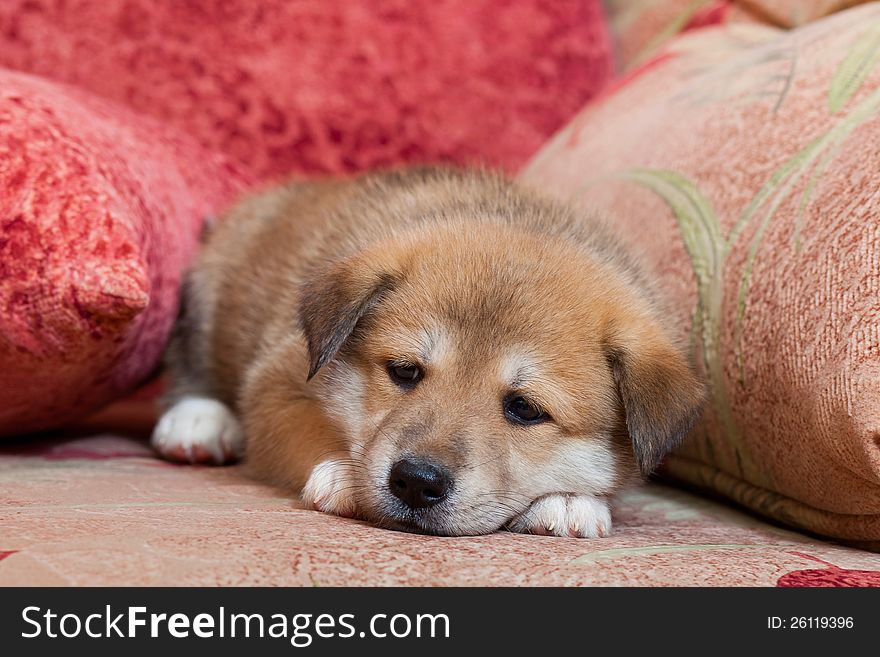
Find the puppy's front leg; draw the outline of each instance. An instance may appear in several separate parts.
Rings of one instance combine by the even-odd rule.
[[[320,511],[344,517],[353,517],[356,512],[356,507],[353,494],[354,483],[348,456],[340,453],[334,458],[328,458],[315,465],[302,491],[302,500],[307,507]]]
[[[350,455],[335,431],[323,418],[315,403],[309,400],[296,401],[274,412],[266,408],[265,400],[248,411],[244,418],[249,438],[247,449],[247,465],[255,475],[299,492],[306,507],[350,518],[356,514],[353,474]]]
[[[508,526],[512,531],[535,534],[589,538],[605,537],[611,534],[611,519],[610,506],[607,500],[589,495],[551,494],[536,499],[524,513],[513,520]]]
[[[278,380],[274,366],[254,377],[246,388],[242,405],[245,430],[248,437],[246,463],[253,475],[300,493],[305,506],[324,512],[347,517],[356,515],[355,491],[356,485],[349,448],[341,433],[326,417],[317,401],[305,396],[286,380]]]

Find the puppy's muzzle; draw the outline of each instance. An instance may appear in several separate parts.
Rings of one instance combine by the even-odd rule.
[[[392,494],[413,509],[420,509],[434,506],[446,499],[452,487],[453,480],[447,470],[429,461],[421,459],[401,459],[392,466],[389,476],[388,486]]]

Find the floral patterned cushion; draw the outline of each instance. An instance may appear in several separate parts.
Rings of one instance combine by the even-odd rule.
[[[880,4],[874,3],[842,12],[790,32],[749,25],[708,28],[678,40],[625,80],[615,92],[587,108],[532,161],[523,178],[614,217],[622,235],[641,251],[668,294],[671,311],[712,389],[702,422],[666,466],[668,476],[711,489],[789,525],[873,547],[880,546],[880,198]]]
[[[671,39],[685,31],[710,25],[743,22],[754,22],[786,28],[797,27],[865,0],[605,0],[611,26],[616,53],[621,68],[628,69],[643,63],[652,56]]]

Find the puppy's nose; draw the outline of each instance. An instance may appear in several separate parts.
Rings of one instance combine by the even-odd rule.
[[[389,487],[392,494],[414,509],[429,507],[439,503],[446,498],[451,487],[452,481],[447,471],[427,461],[403,459],[396,462],[392,467],[389,478]]]

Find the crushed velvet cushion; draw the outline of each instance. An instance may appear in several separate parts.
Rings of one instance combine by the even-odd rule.
[[[229,201],[242,184],[243,176],[221,156],[208,154],[192,140],[86,93],[23,74],[0,70],[0,435],[35,430],[58,425],[128,391],[155,368],[175,315],[180,274],[195,250],[203,217]]]
[[[404,162],[439,161],[482,162],[514,169],[523,163],[558,128],[604,85],[611,73],[610,47],[600,0],[523,0],[501,3],[491,0],[205,0],[47,1],[6,0],[0,4],[0,65],[78,85],[184,130],[206,146],[230,155],[260,178],[297,173],[351,172]]]
[[[489,0],[355,0],[351,2],[246,0],[63,2],[12,0],[0,4],[0,65],[57,80],[138,111],[144,120],[77,91],[2,72],[0,146],[11,154],[0,163],[3,188],[0,192],[0,304],[0,434],[56,426],[124,393],[153,369],[174,316],[179,273],[193,252],[202,215],[219,207],[239,186],[218,152],[255,180],[298,173],[345,172],[412,161],[442,160],[516,167],[608,80],[612,68],[600,0],[567,0],[551,3],[530,0],[501,6]]]

